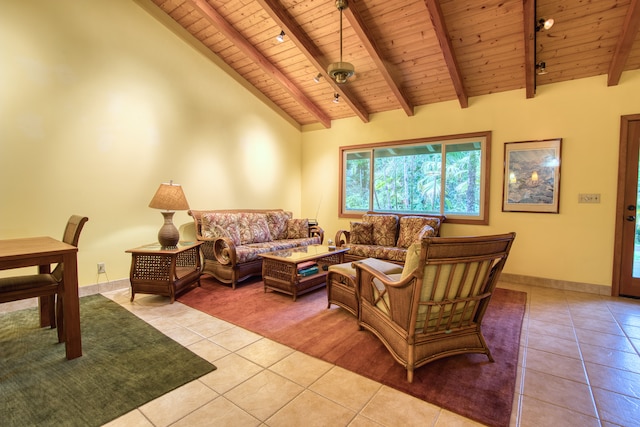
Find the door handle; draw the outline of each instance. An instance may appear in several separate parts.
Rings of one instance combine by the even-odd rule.
[[[630,216],[632,215],[626,217],[627,222],[628,221],[631,222],[635,221],[635,216]]]

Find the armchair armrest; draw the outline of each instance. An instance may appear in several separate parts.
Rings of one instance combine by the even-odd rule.
[[[357,261],[352,264],[356,271],[356,280],[358,289],[358,293],[363,303],[367,303],[371,306],[377,308],[380,312],[384,313],[395,323],[406,330],[410,328],[411,322],[411,302],[418,284],[418,275],[414,274],[409,274],[398,280],[388,275],[365,263],[366,259],[361,261]]]
[[[217,237],[212,242],[211,249],[215,259],[222,265],[228,265],[235,266],[237,262],[236,246],[231,239],[224,237]],[[205,247],[206,243],[201,246],[201,247]]]
[[[338,230],[335,237],[335,243],[337,247],[340,247],[349,244],[350,238],[350,231],[346,230]],[[344,235],[344,240],[343,238]]]
[[[314,225],[309,227],[309,233],[310,237],[312,237],[316,236],[320,237],[320,244],[322,244],[324,240],[324,231],[321,227],[317,225]]]

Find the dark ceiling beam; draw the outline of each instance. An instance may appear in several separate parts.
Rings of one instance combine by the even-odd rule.
[[[462,108],[468,108],[468,99],[461,75],[449,36],[439,2],[439,0],[425,0],[432,24],[435,30],[437,38],[455,90],[460,104]]]
[[[526,98],[532,98],[535,96],[536,86],[536,29],[536,0],[523,0],[523,20],[524,42],[524,62],[525,76]]]
[[[620,35],[617,42],[614,54],[611,61],[608,72],[608,86],[613,86],[618,84],[623,70],[632,48],[634,42],[640,28],[640,0],[631,0]]]
[[[331,128],[331,120],[328,115],[324,112],[308,98],[304,94],[301,90],[252,45],[231,25],[214,9],[208,4],[206,0],[189,0],[190,4],[197,10],[213,25],[240,50],[265,72],[269,75],[287,92],[301,105],[306,109],[320,122],[327,128]]]
[[[363,19],[357,8],[355,1],[350,0],[347,7],[343,12],[348,21],[365,48],[400,105],[409,117],[414,115],[414,107],[403,89],[394,78],[391,72],[387,66],[374,39],[367,29]]]
[[[330,78],[327,72],[327,67],[329,63],[323,60],[324,56],[308,36],[291,17],[277,0],[257,0],[258,3],[285,32],[287,36],[301,51],[330,85],[334,92],[340,93],[340,99],[345,102],[360,119],[365,123],[369,123],[369,114],[349,88],[348,84],[344,85],[340,85]]]

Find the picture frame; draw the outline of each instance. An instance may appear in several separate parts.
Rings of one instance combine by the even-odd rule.
[[[510,142],[504,144],[503,204],[502,211],[507,212],[559,213],[561,152],[562,138],[532,141]]]

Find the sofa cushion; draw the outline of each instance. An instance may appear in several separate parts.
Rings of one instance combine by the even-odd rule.
[[[292,213],[284,211],[271,211],[266,213],[267,222],[271,236],[272,240],[279,240],[287,238],[287,220],[292,218]]]
[[[240,241],[242,245],[254,243],[268,242],[272,240],[265,215],[264,213],[248,212],[240,212],[236,214],[239,228]]]
[[[309,232],[308,219],[288,219],[287,222],[287,238],[290,239],[304,238],[309,237]]]
[[[404,263],[406,255],[406,249],[393,246],[363,245],[349,243],[348,247],[350,248],[348,254],[350,256],[366,258],[376,258],[378,259]]]
[[[417,216],[406,216],[399,219],[399,234],[397,244],[398,247],[407,248],[413,243],[417,242],[421,238],[431,236],[436,236],[439,228],[440,222],[439,218],[432,218]],[[425,229],[424,226],[428,226],[433,232],[429,232],[429,229]]]
[[[368,222],[373,224],[373,244],[383,246],[395,246],[396,242],[396,236],[398,225],[398,216],[387,214],[363,214],[363,222]]]
[[[349,239],[350,243],[355,244],[360,244],[369,245],[373,244],[373,223],[361,222],[350,222],[350,235]]]
[[[241,244],[239,226],[237,219],[237,214],[233,213],[220,212],[204,213],[201,218],[201,232],[204,238],[228,237],[236,246]]]

